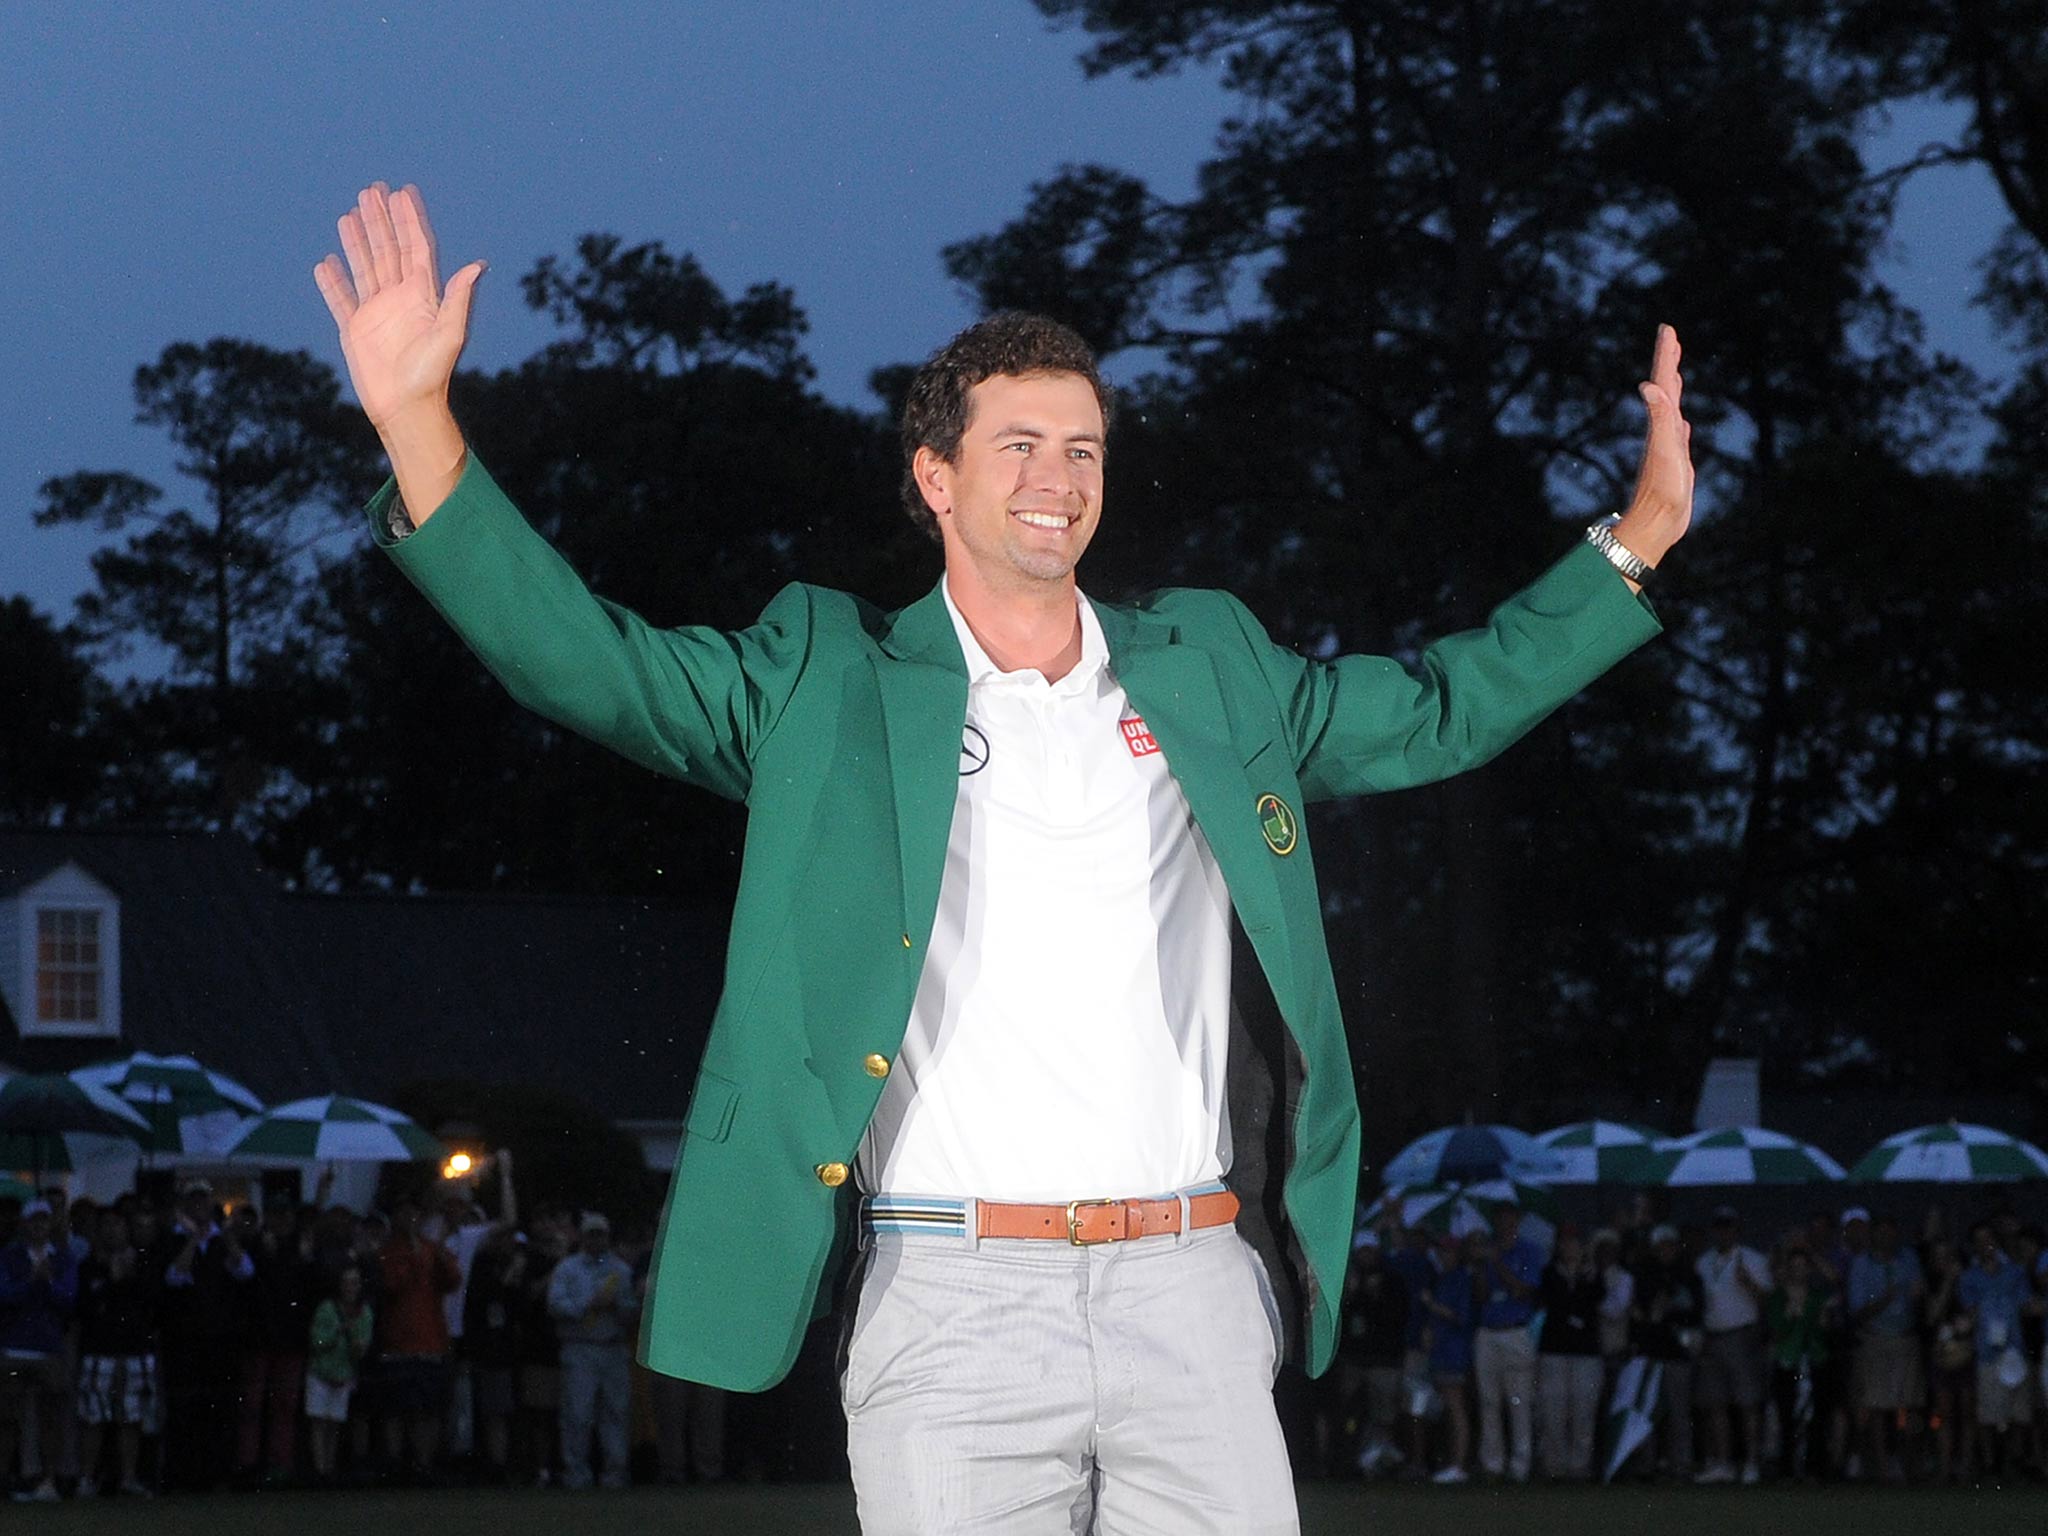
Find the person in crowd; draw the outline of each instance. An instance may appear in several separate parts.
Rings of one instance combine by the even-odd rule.
[[[320,1279],[320,1290],[323,1297],[331,1292],[335,1280],[342,1269],[356,1262],[357,1219],[354,1213],[339,1204],[315,1209],[309,1220],[311,1258]]]
[[[89,1197],[81,1196],[74,1202],[62,1185],[51,1185],[44,1189],[41,1197],[51,1208],[52,1240],[67,1246],[75,1263],[82,1262],[91,1249],[91,1241],[100,1209],[98,1203]]]
[[[172,1225],[165,1237],[159,1356],[163,1403],[163,1483],[169,1488],[208,1491],[225,1481],[231,1462],[239,1363],[237,1345],[246,1293],[255,1267],[237,1232],[221,1225],[210,1184],[195,1178],[181,1185]]]
[[[382,1288],[375,1301],[386,1463],[394,1475],[424,1482],[435,1478],[447,1390],[450,1345],[442,1299],[460,1286],[459,1265],[446,1247],[422,1233],[419,1203],[406,1197],[393,1206],[390,1236],[377,1256]]]
[[[80,1473],[80,1425],[75,1409],[79,1359],[78,1335],[75,1315],[67,1328],[62,1351],[63,1396],[55,1418],[55,1441],[54,1468],[60,1487],[76,1481]],[[43,1197],[52,1207],[52,1240],[68,1247],[75,1265],[81,1263],[91,1250],[101,1211],[100,1203],[88,1196],[71,1197],[61,1185],[46,1187]]]
[[[1634,1274],[1625,1259],[1627,1240],[1619,1230],[1610,1227],[1597,1230],[1591,1241],[1594,1271],[1600,1276],[1602,1287],[1599,1328],[1599,1351],[1603,1361],[1603,1382],[1612,1380],[1613,1374],[1629,1356],[1634,1346],[1633,1322],[1636,1284]]]
[[[495,1226],[475,1253],[465,1291],[464,1349],[471,1374],[476,1432],[484,1475],[501,1484],[511,1480],[511,1425],[517,1408],[516,1375],[521,1356],[524,1318],[523,1291],[527,1262],[527,1238],[509,1227]]]
[[[238,1422],[237,1470],[246,1481],[287,1482],[295,1469],[297,1420],[304,1383],[308,1332],[313,1310],[326,1288],[314,1256],[311,1226],[302,1229],[297,1203],[287,1197],[267,1199],[259,1227],[246,1238],[254,1268],[247,1313]]]
[[[1764,1320],[1780,1434],[1781,1474],[1788,1478],[1812,1477],[1816,1471],[1813,1454],[1816,1427],[1826,1422],[1817,1381],[1831,1349],[1830,1312],[1835,1304],[1834,1291],[1814,1274],[1810,1253],[1803,1238],[1795,1238],[1785,1249],[1776,1283],[1764,1300]]]
[[[1942,1236],[1930,1243],[1927,1266],[1929,1285],[1923,1305],[1923,1320],[1930,1338],[1930,1422],[1933,1430],[1936,1480],[1943,1484],[1965,1482],[1973,1468],[1975,1448],[1975,1355],[1968,1316],[1960,1296],[1960,1281],[1966,1270],[1957,1244]]]
[[[1829,1358],[1821,1368],[1817,1383],[1827,1404],[1824,1423],[1828,1467],[1841,1469],[1846,1476],[1861,1477],[1864,1473],[1862,1448],[1852,1443],[1853,1408],[1858,1396],[1856,1330],[1846,1306],[1832,1309]],[[1853,1206],[1842,1211],[1836,1221],[1811,1246],[1810,1253],[1817,1279],[1839,1297],[1846,1297],[1850,1270],[1870,1249],[1871,1220],[1867,1207]],[[1817,1214],[1815,1227],[1825,1225]]]
[[[1600,1316],[1607,1288],[1577,1228],[1568,1224],[1558,1231],[1554,1255],[1541,1271],[1537,1297],[1543,1317],[1537,1348],[1538,1395],[1541,1406],[1541,1442],[1543,1475],[1554,1480],[1591,1478],[1603,1375],[1600,1348]]]
[[[427,1235],[443,1243],[455,1258],[462,1283],[443,1300],[451,1354],[446,1446],[452,1455],[463,1458],[474,1454],[477,1416],[471,1357],[465,1345],[467,1287],[477,1252],[494,1232],[515,1230],[519,1222],[510,1148],[501,1148],[479,1162],[467,1177],[443,1180],[437,1214],[422,1224]],[[494,1221],[478,1201],[478,1184],[493,1169],[499,1175],[500,1215]]]
[[[17,1234],[0,1249],[0,1373],[6,1403],[0,1409],[0,1424],[15,1431],[17,1446],[0,1441],[0,1468],[5,1466],[9,1451],[17,1451],[20,1480],[16,1500],[55,1502],[59,1497],[50,1460],[56,1449],[56,1419],[67,1410],[64,1366],[65,1337],[76,1299],[77,1267],[69,1245],[56,1235],[52,1206],[40,1197],[22,1206]]]
[[[1413,1407],[1430,1377],[1428,1332],[1431,1314],[1425,1301],[1440,1271],[1428,1233],[1420,1228],[1402,1229],[1396,1222],[1390,1230],[1386,1246],[1388,1268],[1399,1281],[1406,1295],[1406,1324],[1402,1369],[1404,1387],[1400,1412],[1407,1423],[1408,1445],[1405,1475],[1416,1478],[1426,1474],[1428,1420]]]
[[[1634,1320],[1641,1354],[1661,1366],[1661,1410],[1649,1449],[1657,1467],[1668,1477],[1687,1478],[1693,1474],[1693,1366],[1702,1341],[1699,1280],[1694,1263],[1683,1253],[1678,1227],[1661,1222],[1648,1233],[1649,1250],[1636,1273]]]
[[[1360,1248],[1351,1271],[1350,1298],[1345,1311],[1338,1358],[1347,1418],[1355,1416],[1360,1429],[1353,1464],[1367,1476],[1397,1469],[1406,1460],[1393,1439],[1399,1414],[1409,1317],[1409,1299],[1406,1285],[1390,1266],[1383,1242],[1377,1239]]]
[[[2032,1423],[2032,1384],[2020,1341],[2022,1312],[2033,1297],[2028,1274],[2006,1254],[1993,1223],[1979,1221],[1970,1232],[1974,1261],[1958,1281],[1958,1293],[1976,1349],[1976,1420],[1984,1450],[1995,1455],[1997,1470],[2007,1476],[2017,1475],[2024,1456],[2026,1430]]]
[[[1856,1337],[1856,1363],[1853,1373],[1854,1415],[1862,1450],[1868,1457],[1868,1476],[1903,1482],[1909,1462],[1905,1427],[1923,1411],[1926,1400],[1919,1323],[1926,1287],[1917,1254],[1902,1244],[1898,1221],[1887,1214],[1873,1224],[1869,1246],[1851,1260],[1846,1280],[1846,1310]]]
[[[1454,1257],[1437,1273],[1423,1303],[1429,1316],[1427,1336],[1430,1377],[1448,1419],[1449,1439],[1448,1455],[1431,1480],[1439,1484],[1460,1484],[1469,1481],[1472,1434],[1470,1405],[1477,1330],[1494,1258],[1491,1239],[1484,1230],[1474,1230],[1454,1250]]]
[[[2028,1365],[2032,1422],[2028,1432],[2031,1439],[2027,1462],[2037,1476],[2048,1476],[2048,1411],[2044,1411],[2043,1389],[2048,1381],[2048,1305],[2048,1253],[2044,1253],[2041,1229],[2031,1222],[2019,1227],[2012,1252],[2014,1262],[2029,1278],[2030,1299],[2022,1306],[2020,1329],[2023,1357]]]
[[[360,1364],[351,1400],[347,1428],[349,1465],[361,1475],[367,1475],[375,1461],[372,1445],[375,1431],[382,1429],[387,1416],[384,1366],[377,1331],[373,1330],[371,1348]],[[375,1313],[381,1308],[384,1288],[380,1256],[392,1237],[389,1217],[374,1208],[348,1220],[351,1246],[347,1260],[361,1271],[364,1297]],[[342,1265],[332,1272],[337,1278]]]
[[[1474,1366],[1480,1421],[1480,1463],[1488,1477],[1507,1476],[1517,1483],[1527,1481],[1533,1462],[1533,1415],[1536,1387],[1535,1342],[1530,1332],[1544,1259],[1540,1248],[1520,1236],[1521,1211],[1504,1205],[1495,1216],[1495,1241],[1490,1254],[1474,1352]],[[1505,1412],[1509,1433],[1504,1442],[1501,1423]]]
[[[1596,1231],[1612,1231],[1617,1237],[1623,1263],[1634,1265],[1647,1251],[1650,1234],[1657,1222],[1651,1190],[1638,1188],[1616,1203],[1607,1226]]]
[[[611,1223],[599,1212],[585,1212],[579,1226],[581,1246],[555,1266],[549,1282],[548,1307],[557,1325],[562,1369],[561,1454],[564,1487],[583,1490],[592,1486],[592,1432],[595,1427],[603,1458],[602,1486],[621,1489],[627,1482],[627,1441],[632,1339],[640,1302],[629,1267],[611,1249]]]
[[[545,1486],[559,1476],[561,1369],[558,1331],[547,1303],[553,1271],[575,1245],[574,1217],[565,1207],[551,1204],[536,1212],[532,1221],[520,1303],[522,1319],[518,1376],[520,1464],[537,1486]]]
[[[307,1324],[305,1404],[309,1425],[310,1452],[315,1478],[331,1484],[337,1475],[341,1430],[348,1419],[352,1395],[374,1335],[374,1309],[366,1298],[362,1269],[350,1262],[341,1267]]]
[[[1769,1264],[1763,1253],[1739,1243],[1740,1215],[1732,1206],[1722,1205],[1712,1213],[1711,1246],[1697,1261],[1696,1270],[1701,1286],[1703,1342],[1695,1384],[1696,1403],[1707,1417],[1709,1457],[1695,1481],[1722,1484],[1736,1480],[1734,1453],[1735,1420],[1740,1419],[1744,1460],[1740,1476],[1745,1485],[1759,1481],[1764,1387],[1764,1346],[1761,1304],[1772,1283]]]
[[[81,1474],[75,1494],[90,1498],[99,1492],[105,1434],[113,1430],[118,1493],[128,1496],[149,1496],[152,1491],[139,1477],[142,1438],[157,1436],[161,1425],[155,1331],[161,1277],[131,1238],[127,1217],[110,1210],[99,1219],[94,1246],[78,1269],[77,1310],[80,1355],[75,1408],[81,1427]]]

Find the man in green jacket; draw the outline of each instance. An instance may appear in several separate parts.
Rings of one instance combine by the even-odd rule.
[[[1302,811],[1307,801],[1426,783],[1485,761],[1657,630],[1638,584],[1688,526],[1692,483],[1674,334],[1662,329],[1645,398],[1651,424],[1635,499],[1476,630],[1437,641],[1412,668],[1369,655],[1311,662],[1271,642],[1244,606],[1222,592],[1165,591],[1129,607],[1089,602],[1073,574],[1102,514],[1110,400],[1084,343],[1038,316],[998,315],[957,336],[917,373],[904,415],[905,507],[942,545],[945,575],[929,596],[893,614],[828,589],[792,584],[746,630],[658,629],[590,594],[469,455],[446,401],[481,263],[461,268],[441,291],[419,194],[375,184],[339,222],[344,254],[316,268],[359,397],[391,459],[395,481],[371,504],[372,533],[517,699],[648,767],[747,803],[750,822],[722,995],[690,1104],[642,1321],[641,1356],[654,1370],[747,1391],[781,1379],[854,1236],[859,1239],[840,1380],[864,1530],[1293,1531],[1295,1504],[1270,1386],[1283,1357],[1320,1373],[1332,1356],[1356,1190],[1359,1121]]]

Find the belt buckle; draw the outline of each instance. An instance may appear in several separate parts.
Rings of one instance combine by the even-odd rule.
[[[1065,1207],[1070,1243],[1074,1246],[1093,1246],[1117,1240],[1114,1236],[1095,1239],[1085,1239],[1080,1236],[1079,1229],[1080,1217],[1078,1213],[1082,1208],[1115,1206],[1125,1204],[1122,1200],[1111,1198],[1099,1198],[1070,1201]]]

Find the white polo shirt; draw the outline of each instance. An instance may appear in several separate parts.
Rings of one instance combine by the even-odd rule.
[[[1768,1292],[1773,1283],[1768,1259],[1759,1251],[1739,1244],[1726,1253],[1712,1247],[1697,1259],[1696,1269],[1702,1283],[1703,1305],[1702,1326],[1710,1333],[1754,1325],[1762,1318],[1759,1298],[1740,1280],[1743,1270],[1760,1289]]]
[[[1100,625],[1088,601],[1079,598],[1082,658],[1058,683],[1036,670],[999,671],[944,593],[971,679],[958,787],[935,923],[906,1035],[857,1158],[861,1188],[874,1193],[1039,1202],[1162,1193],[1219,1178],[1230,1166],[1224,1092],[1230,979],[1229,895],[1220,870],[1163,755],[1112,673]]]

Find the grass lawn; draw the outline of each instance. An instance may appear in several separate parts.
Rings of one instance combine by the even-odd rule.
[[[1304,1536],[1474,1536],[1478,1527],[1507,1536],[1907,1536],[1946,1530],[1977,1536],[2039,1536],[2048,1531],[2048,1490],[2031,1488],[1977,1492],[1824,1488],[1694,1489],[1434,1488],[1304,1484],[1301,1495]],[[750,1536],[858,1536],[850,1489],[808,1485],[641,1491],[610,1495],[488,1491],[316,1494],[251,1494],[16,1508],[6,1517],[13,1531],[51,1533],[147,1532],[149,1536],[489,1536],[659,1536],[663,1533],[730,1532]]]

